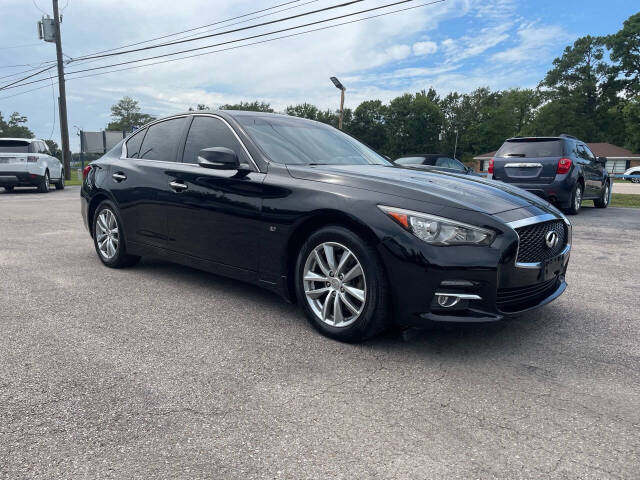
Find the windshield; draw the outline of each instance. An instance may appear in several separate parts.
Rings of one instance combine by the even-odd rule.
[[[28,153],[29,143],[24,141],[14,140],[0,140],[0,152],[21,153]]]
[[[260,117],[239,117],[238,120],[252,139],[260,146],[271,160],[278,163],[301,165],[372,165],[392,165],[386,159],[353,138],[329,126],[319,123],[295,118],[277,117],[268,118]]]
[[[512,140],[505,142],[495,155],[498,157],[528,157],[532,158],[553,157],[558,157],[563,155],[563,145],[560,139],[525,139],[521,140]]]

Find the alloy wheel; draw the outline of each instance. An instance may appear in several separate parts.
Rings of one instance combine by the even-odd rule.
[[[582,189],[579,185],[575,193],[575,204],[574,206],[576,211],[580,209],[582,201]]]
[[[120,242],[117,222],[114,213],[108,209],[103,209],[99,214],[96,220],[95,232],[99,253],[106,260],[111,260],[117,254]]]
[[[605,206],[608,205],[610,198],[610,188],[608,184],[605,187],[605,191],[603,201]]]
[[[367,296],[367,290],[365,276],[360,262],[354,253],[344,245],[336,242],[325,242],[315,247],[308,256],[303,269],[303,286],[307,302],[318,319],[333,327],[347,327],[358,319],[364,308]]]
[[[45,184],[46,190],[49,190],[50,188],[50,181],[49,174],[47,173],[45,173]]]

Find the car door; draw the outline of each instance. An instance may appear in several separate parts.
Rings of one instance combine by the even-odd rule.
[[[193,115],[183,149],[182,160],[171,180],[181,186],[171,193],[171,206],[168,210],[169,248],[184,254],[238,270],[246,272],[256,272],[258,268],[261,209],[262,207],[264,174],[259,171],[230,125],[223,118],[213,115]],[[218,170],[198,166],[198,151],[211,147],[226,147],[236,152],[243,170]],[[224,273],[234,275],[233,271]]]
[[[166,209],[170,202],[174,193],[170,188],[169,183],[174,176],[179,146],[186,126],[187,116],[180,116],[157,122],[137,132],[125,142],[122,157],[113,162],[107,176],[110,190],[118,205],[127,241],[143,245],[167,248],[167,218]]]
[[[592,198],[598,195],[599,189],[598,175],[595,156],[591,152],[585,144],[578,144],[578,151],[580,162],[582,166],[585,183],[585,192],[584,194],[585,198]]]
[[[51,178],[56,180],[61,178],[62,170],[62,165],[57,158],[52,156],[45,142],[38,142],[39,153],[43,154],[48,168],[49,168]]]
[[[595,154],[591,151],[589,147],[585,145],[585,149],[589,160],[589,165],[591,173],[591,178],[593,193],[594,197],[600,197],[605,180],[608,174],[606,170],[606,165],[598,161],[598,159]]]

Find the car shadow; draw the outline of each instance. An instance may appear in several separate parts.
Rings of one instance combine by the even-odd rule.
[[[384,333],[364,343],[363,347],[367,349],[386,351],[418,352],[422,355],[436,354],[451,356],[468,356],[469,352],[480,354],[504,349],[516,344],[527,343],[527,338],[534,338],[538,340],[543,333],[538,332],[552,326],[555,319],[563,317],[557,306],[546,306],[539,310],[526,313],[497,322],[469,324],[445,323],[425,323],[424,328],[403,329],[398,327],[392,327]],[[142,274],[148,274],[168,282],[178,282],[190,289],[210,289],[221,295],[234,297],[241,303],[249,303],[258,304],[258,308],[277,312],[278,316],[291,318],[294,324],[293,328],[305,330],[299,334],[320,335],[312,330],[303,313],[296,304],[290,304],[276,294],[258,286],[162,260],[145,258],[133,270]]]

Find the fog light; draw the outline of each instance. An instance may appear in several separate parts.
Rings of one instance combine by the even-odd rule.
[[[437,301],[438,305],[445,308],[449,308],[454,306],[459,302],[460,298],[455,296],[442,295],[438,295],[437,297]]]

